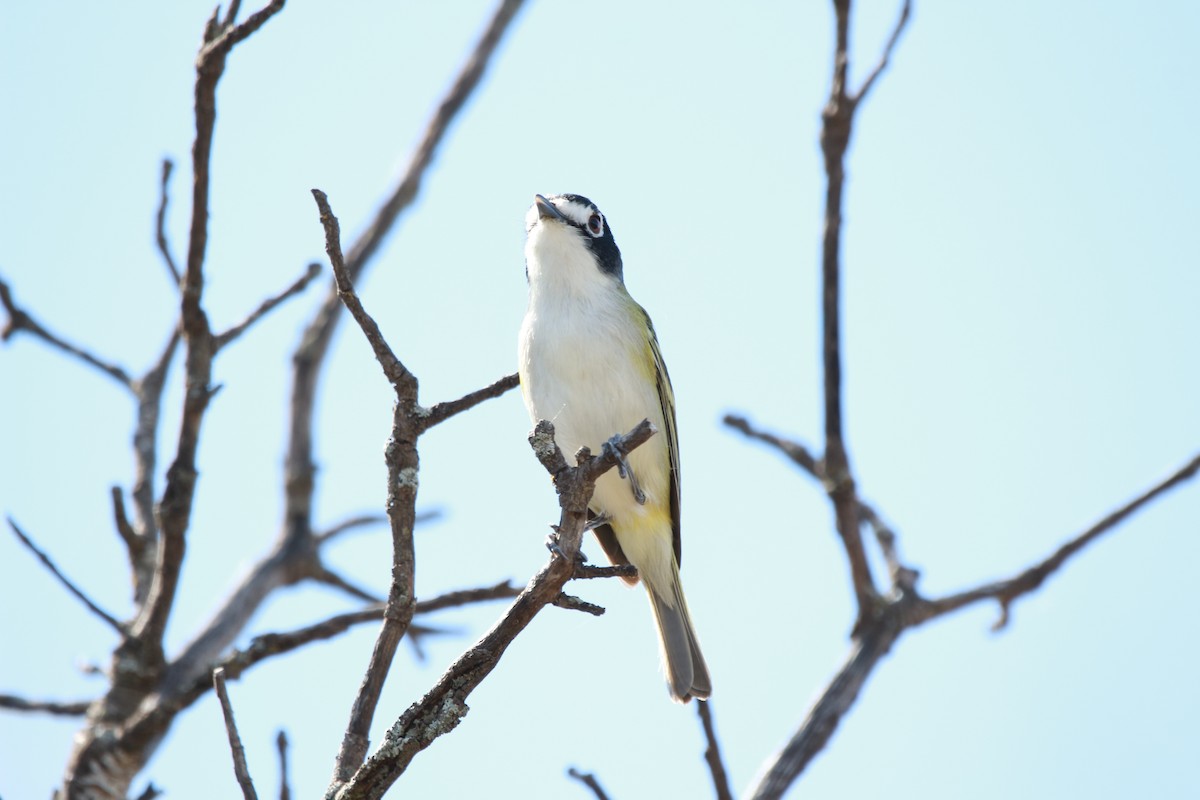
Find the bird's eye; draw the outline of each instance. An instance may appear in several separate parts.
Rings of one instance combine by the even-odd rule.
[[[593,213],[589,218],[587,225],[589,233],[594,237],[598,237],[602,235],[603,231],[603,217],[598,213]]]

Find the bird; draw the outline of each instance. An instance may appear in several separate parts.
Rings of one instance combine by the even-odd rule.
[[[680,475],[674,394],[651,319],[625,288],[622,257],[605,216],[590,199],[577,194],[537,195],[526,215],[525,266],[530,297],[518,340],[519,377],[524,401],[533,423],[545,418],[554,424],[558,446],[570,455],[582,447],[613,452],[620,466],[598,478],[589,507],[589,526],[613,565],[633,564],[639,576],[625,579],[629,584],[644,583],[658,630],[665,675],[672,700],[682,703],[711,696],[711,680],[689,612],[680,579]],[[625,456],[614,446],[615,439],[646,418],[661,432]]]

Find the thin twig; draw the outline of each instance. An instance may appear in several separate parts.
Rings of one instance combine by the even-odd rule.
[[[215,346],[218,351],[236,339],[261,318],[288,299],[303,292],[312,281],[321,273],[321,265],[317,263],[310,263],[304,274],[281,292],[265,300],[250,314],[241,322],[215,337]]]
[[[340,226],[330,207],[326,193],[314,188],[312,192],[320,213],[320,220],[324,228],[326,237],[326,249],[334,274],[339,297],[361,329],[389,381],[398,392],[415,393],[415,378],[394,353],[384,338],[377,324],[364,308],[354,289],[351,276],[346,267],[340,244]]]
[[[880,75],[887,67],[892,53],[909,19],[911,11],[911,0],[904,0],[899,16],[877,63],[860,88],[852,97],[852,102],[856,105],[863,101]]]
[[[728,775],[722,759],[711,710],[711,702],[707,700],[697,700],[697,711],[702,723],[706,741],[705,760],[708,765],[712,779],[717,800],[732,800],[733,796],[730,787]]]
[[[240,11],[241,0],[232,0],[230,4],[223,22],[226,27],[233,25]]]
[[[366,514],[348,518],[326,530],[313,534],[315,540],[319,546],[343,534],[362,527],[384,524],[388,522],[386,515],[376,514]],[[415,514],[414,522],[418,525],[438,519],[442,516],[442,510],[438,508]]]
[[[221,708],[233,760],[235,774],[245,800],[257,800],[257,795],[249,772],[244,749],[237,729],[233,711],[226,687],[225,673],[223,669],[219,668],[213,671],[213,683]]]
[[[861,521],[871,526],[889,569],[894,589],[905,590],[912,589],[918,576],[917,572],[900,561],[895,531],[885,522],[880,514],[869,503],[856,493],[859,517]],[[723,418],[724,424],[741,432],[749,438],[766,443],[777,449],[821,483],[826,484],[828,479],[823,462],[818,460],[806,446],[800,443],[757,428],[744,417],[730,414]]]
[[[456,415],[472,408],[484,401],[498,397],[519,385],[519,376],[516,372],[498,380],[488,386],[470,393],[457,400],[437,403],[432,406],[425,417],[425,429],[430,428]]]
[[[162,162],[160,185],[160,201],[156,217],[156,243],[166,268],[177,288],[181,280],[181,275],[172,254],[166,234],[166,217],[168,208],[169,196],[168,190],[169,180],[174,166],[172,160],[165,157]]]
[[[603,607],[593,603],[585,601],[578,597],[562,592],[552,601],[552,605],[568,610],[578,611],[595,616],[602,616],[606,611]]]
[[[19,527],[10,516],[7,521],[16,536],[42,563],[69,592],[79,600],[95,615],[104,621],[119,634],[125,635],[126,626],[100,607],[59,570],[50,557],[40,549],[33,542]]]
[[[590,789],[597,800],[609,800],[609,797],[602,788],[594,774],[581,772],[574,767],[570,767],[567,772],[568,776],[580,782]]]
[[[426,600],[416,601],[415,613],[424,614],[455,607],[488,601],[515,598],[520,594],[522,587],[513,586],[511,581],[505,581],[492,586],[472,589],[450,591]]]
[[[586,564],[578,564],[573,579],[601,579],[615,577],[627,579],[638,577],[637,568],[630,564],[605,566]]]
[[[125,506],[123,493],[121,487],[115,485],[109,488],[115,526],[119,535],[125,544],[130,556],[131,563],[136,563],[138,557],[144,547],[144,541],[137,535],[128,519]]]
[[[357,586],[330,569],[318,564],[318,568],[314,570],[311,576],[317,582],[339,590],[355,598],[371,603],[382,603],[382,599]]]
[[[374,525],[386,524],[388,520],[385,514],[365,514],[348,518],[324,531],[314,534],[316,541],[322,544],[342,534],[358,528]],[[439,512],[434,512],[424,518],[436,517]],[[418,521],[422,521],[419,514]]]
[[[290,800],[291,796],[288,775],[288,761],[287,757],[288,741],[285,731],[281,729],[278,733],[276,743],[279,760],[280,786],[279,800]]]
[[[1036,590],[1069,560],[1098,538],[1162,495],[1193,478],[1200,472],[1200,453],[1173,473],[1138,496],[1111,512],[1055,550],[1050,556],[1008,579],[993,582],[939,599],[925,601],[920,609],[921,616],[915,623],[924,622],[984,600],[996,600],[1000,607],[1000,615],[993,626],[993,630],[1000,630],[1008,624],[1010,606],[1017,599]]]
[[[0,279],[0,302],[10,318],[0,333],[0,341],[6,341],[19,331],[24,331],[42,340],[53,347],[80,360],[105,374],[128,389],[132,389],[133,382],[127,371],[113,363],[105,361],[90,352],[68,342],[49,331],[22,308],[18,307],[12,297],[10,287]]]
[[[153,783],[149,783],[142,793],[138,796],[137,800],[154,800],[162,794],[162,791],[155,787]]]
[[[6,694],[0,694],[0,708],[16,711],[37,712],[60,716],[84,716],[93,701],[76,701],[72,702],[54,701],[37,701]]]

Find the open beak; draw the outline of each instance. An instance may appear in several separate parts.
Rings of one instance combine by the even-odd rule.
[[[543,195],[537,194],[535,197],[535,204],[537,207],[540,219],[555,219],[566,222],[564,215]]]

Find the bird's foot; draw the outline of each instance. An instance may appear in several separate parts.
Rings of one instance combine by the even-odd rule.
[[[585,525],[583,532],[586,533],[609,523],[611,519],[607,514],[597,514],[590,518]]]
[[[620,477],[628,480],[636,502],[640,505],[645,505],[646,497],[639,484],[635,474],[629,465],[620,447],[621,435],[615,435],[604,443],[602,450],[603,454],[610,455],[615,460]]]
[[[565,554],[560,545],[560,534],[557,526],[552,526],[552,531],[547,537],[545,541],[545,545],[552,554],[561,558],[566,559]],[[582,550],[578,550],[575,555],[575,560],[577,564],[586,564],[588,559]]]

